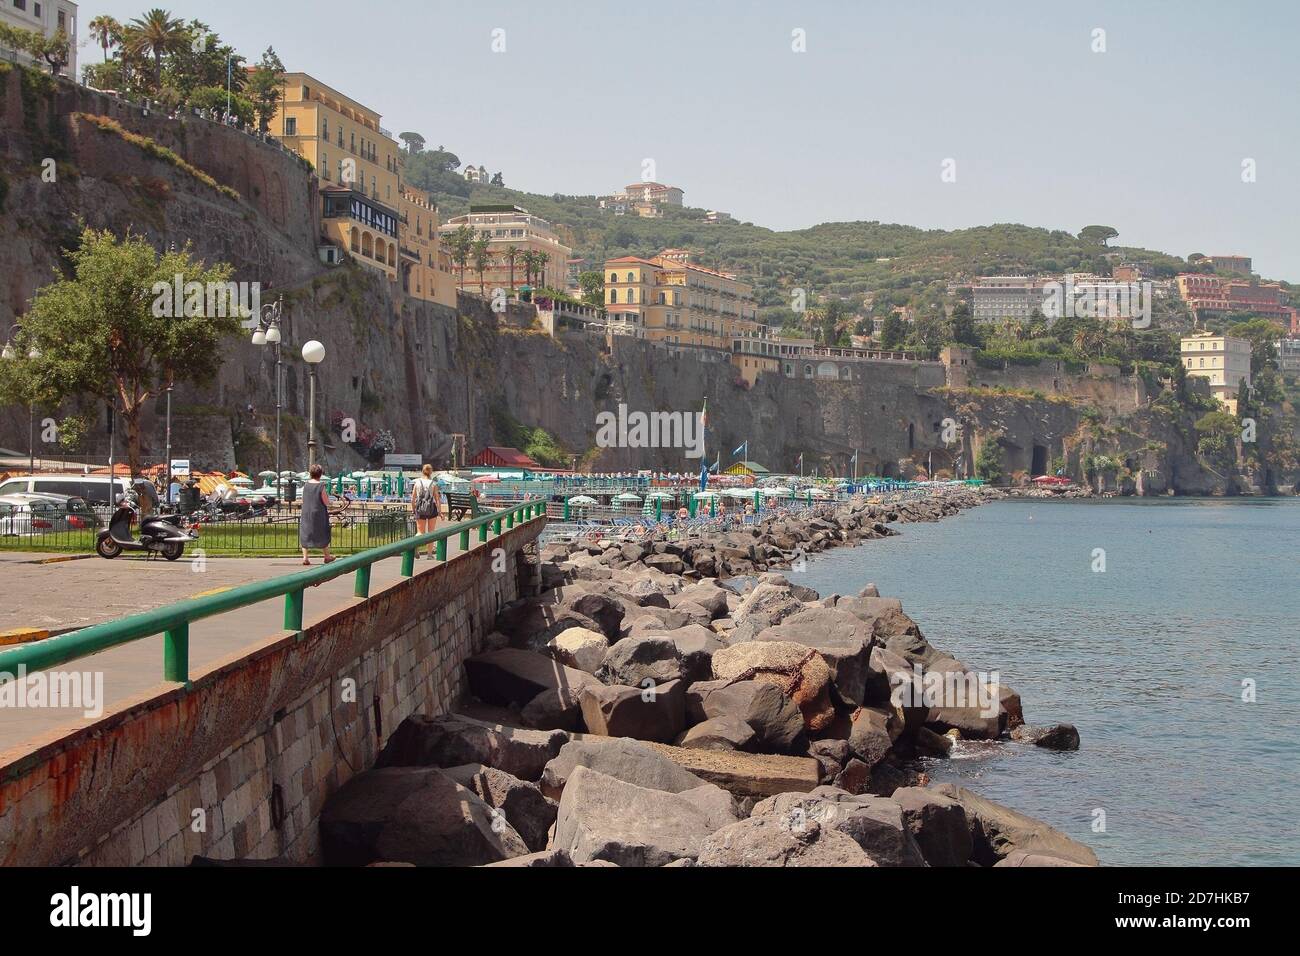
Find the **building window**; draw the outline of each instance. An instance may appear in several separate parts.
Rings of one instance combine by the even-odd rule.
[[[289,136],[296,136],[296,117],[286,117],[284,123],[284,135]]]
[[[618,289],[610,289],[610,298],[609,300],[610,304],[618,304]]]
[[[626,281],[629,283],[633,283],[635,281],[634,274],[631,272],[627,273],[627,277]]]
[[[322,138],[328,142],[329,137],[328,126],[328,118],[322,120]]]

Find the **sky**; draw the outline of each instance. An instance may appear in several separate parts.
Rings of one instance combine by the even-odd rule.
[[[307,72],[383,114],[387,130],[416,131],[470,163],[501,171],[508,187],[539,193],[608,194],[641,179],[650,159],[654,180],[684,188],[686,204],[730,212],[741,220],[784,231],[830,221],[875,220],[946,229],[1010,222],[1078,232],[1085,224],[1109,224],[1121,233],[1115,243],[1170,252],[1249,255],[1263,276],[1300,281],[1300,77],[1293,40],[1300,32],[1300,5],[1293,0],[1076,2],[807,0],[657,0],[652,4],[605,0],[389,0],[381,5],[329,0],[84,0],[79,28],[102,12],[126,21],[157,2],[177,16],[202,19],[253,62],[271,44],[290,70]],[[79,53],[84,63],[100,58],[90,42]]]

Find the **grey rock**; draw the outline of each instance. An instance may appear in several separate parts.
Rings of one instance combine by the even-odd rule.
[[[376,767],[405,766],[450,767],[466,764],[480,764],[495,768],[522,780],[537,781],[549,761],[559,754],[562,747],[569,742],[569,735],[561,731],[527,730],[486,723],[457,715],[428,716],[415,715],[404,720],[390,738],[377,760]]]

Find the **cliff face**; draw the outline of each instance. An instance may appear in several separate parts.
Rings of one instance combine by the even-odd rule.
[[[1079,476],[1091,455],[1124,452],[1130,475],[1146,470],[1143,490],[1223,491],[1186,450],[1179,428],[1147,409],[1151,396],[1141,380],[1108,371],[1074,377],[1058,367],[998,370],[919,363],[857,365],[848,381],[765,376],[751,389],[739,383],[730,364],[702,361],[639,341],[569,332],[544,335],[522,309],[498,317],[474,296],[462,296],[456,311],[409,299],[395,286],[360,266],[325,267],[318,258],[319,206],[316,181],[296,155],[195,116],[171,120],[66,83],[49,92],[20,70],[10,70],[0,77],[0,335],[6,335],[35,290],[61,268],[61,251],[74,241],[79,224],[143,234],[158,246],[190,243],[198,258],[231,262],[236,280],[261,283],[263,302],[284,296],[282,456],[285,468],[304,464],[309,379],[298,352],[307,339],[321,340],[328,352],[317,379],[317,432],[326,465],[356,468],[365,460],[343,442],[338,423],[351,419],[361,438],[388,431],[394,450],[445,459],[454,434],[466,435],[470,451],[504,440],[509,421],[544,429],[567,451],[598,468],[699,470],[679,449],[595,449],[598,413],[626,404],[633,411],[697,412],[709,402],[708,457],[732,461],[732,451],[748,441],[750,458],[780,472],[794,469],[801,452],[807,467],[847,474],[856,449],[859,473],[909,475],[924,467],[950,473],[959,454],[968,468],[982,442],[998,441],[1006,473],[1036,473],[1060,458]],[[274,465],[275,352],[232,340],[218,379],[204,388],[178,387],[173,396],[173,454],[205,467]],[[0,409],[0,447],[27,448],[26,409]],[[153,460],[164,455],[161,399],[145,413],[145,452]],[[102,462],[108,447],[101,427],[80,451]],[[944,443],[947,419],[965,425],[960,443]],[[1087,417],[1100,412],[1116,433],[1096,435]],[[41,178],[46,156],[56,160],[56,181]],[[54,446],[37,449],[37,455],[73,457]]]

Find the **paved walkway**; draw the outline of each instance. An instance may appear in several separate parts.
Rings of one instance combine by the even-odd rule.
[[[34,564],[42,556],[0,554],[0,631],[28,626],[54,630],[87,626],[262,579],[304,571],[300,558],[239,559],[208,558],[203,571],[196,571],[187,558],[174,563],[126,556],[110,561],[98,558],[50,564]],[[283,597],[192,623],[189,631],[190,677],[202,674],[217,661],[271,637],[283,635]],[[61,666],[61,672],[89,672],[103,675],[103,710],[152,688],[162,692],[163,638],[159,634]],[[95,721],[76,709],[33,709],[0,707],[0,753],[57,729],[65,733]],[[354,575],[349,573],[323,585],[305,590],[304,628],[360,601],[353,596]],[[371,595],[377,594],[401,581],[401,557],[381,561],[372,566]],[[459,535],[448,540],[448,561],[459,555]],[[437,565],[421,556],[416,563],[416,575]],[[476,532],[471,534],[471,548],[479,547]],[[319,566],[321,558],[313,556],[313,566]]]

